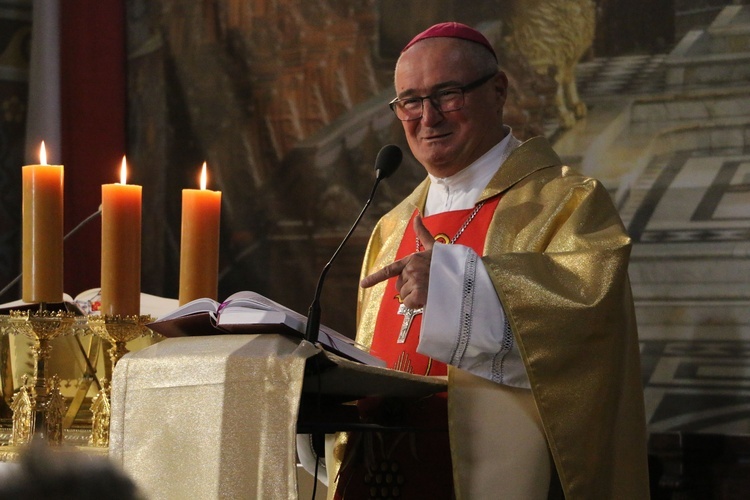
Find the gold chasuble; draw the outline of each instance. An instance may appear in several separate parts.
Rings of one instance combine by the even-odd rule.
[[[631,243],[608,193],[601,184],[563,165],[546,140],[540,137],[524,142],[507,159],[481,194],[480,201],[500,196],[485,239],[482,260],[492,280],[522,356],[549,449],[566,499],[640,499],[649,498],[645,419],[636,323],[627,270]],[[427,178],[412,194],[381,219],[374,230],[363,262],[362,277],[393,262],[414,210],[423,210],[429,185]],[[472,403],[460,392],[466,389],[467,379],[458,368],[449,368],[448,415],[455,483],[460,484],[464,436],[454,435],[454,429],[467,429],[461,405]],[[375,328],[387,281],[359,291],[358,342],[372,346]],[[504,423],[502,406],[467,427],[480,436],[512,431]],[[342,459],[346,437],[338,440],[333,461]],[[502,476],[503,469],[479,472]],[[337,471],[330,469],[329,476],[333,481]],[[463,498],[461,490],[457,487],[456,498]]]

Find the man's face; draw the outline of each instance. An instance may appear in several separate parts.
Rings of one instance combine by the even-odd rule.
[[[429,173],[438,177],[448,177],[464,169],[499,142],[503,138],[502,112],[507,90],[507,79],[503,73],[498,73],[495,77],[475,89],[464,94],[464,107],[459,110],[442,113],[427,99],[423,101],[423,114],[420,119],[402,122],[408,143],[413,154]],[[468,42],[451,38],[430,38],[411,46],[401,57],[395,70],[395,84],[397,96],[401,98],[430,95],[438,90],[463,86],[485,76],[475,65],[468,63],[466,55]]]

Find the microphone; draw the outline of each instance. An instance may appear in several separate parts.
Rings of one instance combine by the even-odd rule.
[[[376,158],[375,168],[376,174],[376,185],[381,180],[390,177],[397,169],[400,165],[402,160],[402,151],[398,146],[391,144],[383,147],[379,152]],[[367,203],[371,202],[369,199]]]
[[[402,151],[398,146],[391,144],[383,147],[379,152],[376,158],[375,165],[376,178],[369,197],[358,216],[343,240],[333,254],[331,258],[324,267],[319,278],[313,301],[309,309],[305,335],[305,339],[312,343],[317,343],[320,327],[320,317],[321,313],[320,300],[324,280],[333,262],[352,234],[373,199],[375,193],[380,181],[392,175],[400,165],[402,160]]]

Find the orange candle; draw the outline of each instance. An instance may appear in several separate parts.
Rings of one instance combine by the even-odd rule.
[[[198,298],[208,297],[217,300],[218,288],[219,238],[220,226],[221,192],[206,190],[206,165],[204,162],[201,174],[200,189],[184,189],[182,193],[182,214],[179,301],[181,305]]]
[[[47,165],[45,148],[43,141],[40,150],[40,165],[22,166],[22,214],[23,226],[22,267],[23,271],[22,288],[22,299],[26,302],[38,303],[45,302],[62,302],[63,298],[63,165]]]
[[[126,185],[127,170],[125,157],[123,157],[120,183],[102,185],[101,305],[101,314],[116,315],[140,315],[141,251],[141,231],[142,187],[138,185]]]

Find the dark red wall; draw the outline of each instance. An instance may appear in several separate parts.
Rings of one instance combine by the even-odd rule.
[[[101,202],[101,184],[119,181],[119,168],[126,146],[126,98],[125,3],[120,0],[88,0],[62,3],[61,8],[61,90],[62,156],[65,167],[65,231],[69,231],[98,208]],[[89,288],[98,287],[100,282],[100,244],[101,224],[98,218],[65,242],[65,291],[73,295]]]

